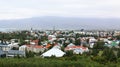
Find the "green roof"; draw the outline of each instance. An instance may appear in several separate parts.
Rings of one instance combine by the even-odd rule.
[[[118,45],[114,40],[111,44],[111,46],[115,46]]]

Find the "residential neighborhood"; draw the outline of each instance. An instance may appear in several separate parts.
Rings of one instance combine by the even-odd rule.
[[[32,28],[29,30],[18,31],[6,32],[1,32],[0,39],[0,54],[1,58],[4,57],[13,57],[18,56],[23,57],[27,57],[26,53],[33,52],[34,56],[33,54],[34,58],[37,54],[38,57],[53,57],[51,56],[59,57],[63,57],[68,54],[67,53],[68,51],[72,51],[73,54],[77,54],[81,55],[85,53],[89,53],[93,52],[94,47],[95,48],[106,47],[110,48],[115,47],[113,48],[119,49],[120,47],[120,40],[119,34],[120,36],[120,31],[97,31],[77,30],[45,30],[46,31],[33,30]],[[96,44],[100,42],[104,42],[101,44]]]
[[[120,67],[120,0],[0,0],[0,67]]]

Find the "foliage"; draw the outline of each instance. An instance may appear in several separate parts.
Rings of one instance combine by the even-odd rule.
[[[75,45],[80,45],[81,43],[80,39],[76,39],[75,41]]]
[[[120,49],[118,49],[117,56],[119,59],[120,57]]]
[[[20,39],[20,46],[26,44],[24,40],[21,38]]]
[[[104,58],[106,57],[100,56],[94,56],[96,57],[92,57],[92,61],[93,60],[102,64],[104,64],[108,61]]]
[[[72,50],[70,51],[66,51],[66,52],[65,56],[69,56],[67,57],[73,56],[73,51]]]
[[[93,49],[92,51],[92,55],[95,56],[97,56],[99,52],[99,50],[97,49]]]
[[[103,49],[104,47],[104,42],[103,41],[99,41],[95,44],[94,49]]]
[[[119,41],[120,39],[120,35],[114,37],[117,38]]]
[[[27,51],[26,49],[26,58],[34,57],[34,53],[31,51]]]
[[[62,58],[50,58],[52,59],[48,58],[50,59],[46,58],[20,58],[22,59],[16,58],[9,58],[1,59],[0,64],[1,67],[17,67],[15,66],[20,67],[102,67],[104,66],[100,64],[93,61],[88,58],[85,58],[81,56],[74,56],[69,58],[74,58],[72,59],[76,58],[77,60],[78,61],[74,60],[65,60],[66,57]]]
[[[113,59],[115,59],[114,56],[115,55],[111,55],[109,54],[114,54],[112,50],[111,52],[111,49],[105,49],[103,50],[103,54],[102,56],[96,55],[98,56],[93,56],[89,55],[91,56],[81,55],[71,55],[71,51],[70,54],[68,52],[68,56],[66,56],[59,58],[54,57],[54,56],[50,58],[46,58],[34,57],[30,58],[32,57],[26,58],[20,58],[19,56],[15,58],[1,58],[0,61],[0,66],[3,67],[17,67],[15,66],[22,67],[34,67],[32,66],[37,67],[49,67],[47,66],[52,67],[115,67],[113,66],[118,67],[120,66],[119,57],[118,60],[116,61],[119,61],[115,63]],[[110,58],[105,58],[108,57]],[[107,52],[108,50],[108,54]]]
[[[112,62],[116,62],[117,58],[117,57],[112,49],[104,49],[102,56],[105,57],[106,60]]]

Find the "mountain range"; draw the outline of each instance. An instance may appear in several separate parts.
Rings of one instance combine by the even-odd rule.
[[[56,29],[79,29],[77,30],[82,29],[89,29],[87,30],[91,29],[89,30],[94,29],[104,29],[102,30],[107,29],[115,29],[119,30],[120,28],[120,19],[118,18],[85,18],[69,17],[60,17],[50,16],[47,16],[43,17],[36,17],[23,19],[7,20],[0,20],[0,28],[15,28],[24,29],[28,29],[32,28],[35,29],[33,28],[40,29],[53,29],[54,26]]]

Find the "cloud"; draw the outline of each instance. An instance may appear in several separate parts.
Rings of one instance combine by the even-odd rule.
[[[40,16],[57,16],[74,17],[89,17],[106,18],[120,18],[120,1],[118,0],[3,0],[5,1],[0,0],[0,19],[9,19],[24,18]]]

